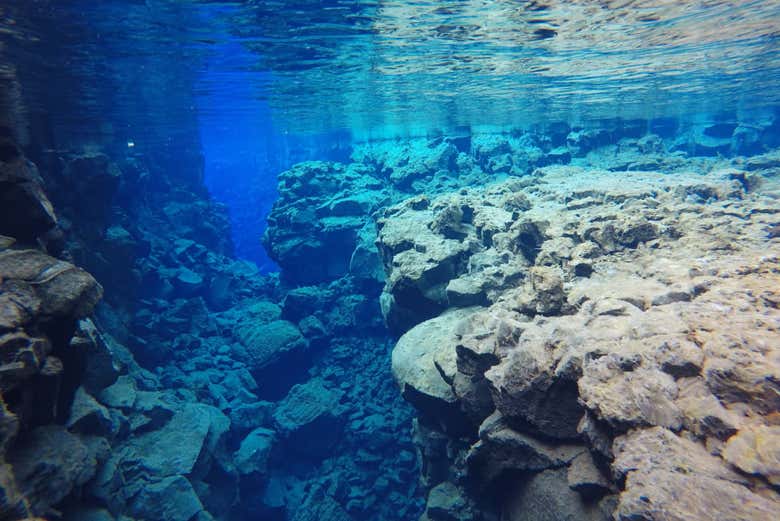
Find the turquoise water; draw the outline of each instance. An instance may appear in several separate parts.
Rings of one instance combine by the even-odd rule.
[[[719,121],[761,121],[772,115],[779,102],[780,52],[777,24],[780,1],[634,2],[454,2],[356,1],[248,2],[115,1],[101,2],[4,2],[3,52],[8,66],[24,85],[20,119],[46,117],[56,140],[98,140],[120,150],[129,142],[158,150],[205,147],[209,184],[221,200],[232,200],[234,224],[242,231],[234,238],[242,255],[264,266],[273,266],[255,242],[250,244],[247,222],[261,220],[273,201],[274,174],[298,160],[314,158],[351,141],[458,132],[499,132],[536,126],[600,126],[604,120],[659,127],[680,122],[702,125]],[[258,192],[249,203],[241,203],[223,183],[241,186],[241,193]],[[232,150],[219,145],[231,131]],[[12,79],[9,91],[20,90]]]
[[[478,424],[450,428],[451,410],[396,387],[390,355],[400,335],[450,308],[494,304],[499,294],[446,289],[452,275],[506,267],[465,248],[449,267],[436,244],[407,246],[434,229],[449,241],[469,237],[473,208],[446,202],[500,182],[521,194],[505,207],[518,219],[541,177],[573,184],[572,192],[587,193],[591,178],[622,188],[621,175],[634,171],[657,172],[671,178],[744,167],[772,179],[780,141],[780,1],[672,0],[385,0],[198,0],[0,0],[0,137],[16,143],[0,152],[16,157],[16,147],[36,165],[59,221],[29,245],[87,269],[104,287],[104,298],[91,317],[110,350],[100,370],[114,378],[106,388],[89,388],[90,363],[73,355],[56,414],[25,417],[22,393],[10,390],[3,398],[23,425],[0,455],[14,463],[38,428],[62,424],[95,451],[91,471],[58,473],[47,489],[18,478],[34,500],[15,510],[0,504],[0,520],[59,514],[69,521],[247,521],[499,521],[577,519],[552,510],[549,517],[526,517],[509,501],[527,474],[511,471],[486,488],[463,473],[466,450],[479,439]],[[443,263],[420,275],[420,285],[391,287],[398,251]],[[542,253],[543,233],[533,225],[521,233],[514,252],[533,264]],[[459,225],[397,221],[429,206],[456,214]],[[705,205],[719,200],[708,187],[694,189],[684,201]],[[527,278],[523,270],[502,280],[501,292]],[[456,483],[470,499],[442,493],[440,486]],[[74,422],[73,402],[89,409],[88,421]],[[726,180],[747,189],[754,177],[735,174]],[[439,359],[435,368],[448,388],[456,385]],[[70,323],[50,335],[63,338],[76,327]],[[776,240],[776,221],[761,236]],[[493,244],[488,226],[479,239]],[[556,192],[546,200],[570,200]]]
[[[710,116],[719,112],[746,116],[777,104],[778,38],[776,21],[780,4],[772,0],[740,2],[521,2],[403,2],[330,1],[326,2],[102,2],[38,2],[4,5],[8,51],[32,51],[22,73],[34,75],[38,66],[57,76],[59,86],[81,81],[81,89],[54,89],[43,82],[30,81],[40,103],[55,92],[69,104],[94,117],[124,114],[123,123],[142,118],[133,105],[145,101],[147,124],[160,129],[197,115],[201,122],[228,115],[264,119],[263,106],[269,106],[274,127],[281,132],[306,133],[346,130],[359,137],[451,130],[458,126],[503,129],[554,120],[577,124],[600,119]]]

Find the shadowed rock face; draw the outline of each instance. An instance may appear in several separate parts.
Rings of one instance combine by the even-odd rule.
[[[0,137],[0,193],[0,234],[10,236],[29,244],[56,226],[56,218],[51,204],[44,192],[41,178],[35,166],[24,157],[13,142]]]
[[[43,514],[94,476],[103,444],[90,442],[76,433],[69,432],[63,424],[72,403],[76,403],[88,356],[100,359],[101,347],[94,340],[82,336],[89,324],[88,319],[102,295],[102,288],[90,274],[68,262],[52,257],[43,250],[44,236],[58,224],[53,209],[42,188],[42,181],[34,165],[27,160],[13,143],[3,141],[0,162],[0,223],[0,353],[0,494],[3,498],[0,507],[0,518],[11,519]],[[101,380],[109,385],[117,376],[106,370]],[[84,410],[82,420],[90,415]]]
[[[416,517],[422,503],[415,497],[417,466],[407,428],[412,413],[395,390],[387,363],[390,348],[376,297],[384,274],[373,243],[375,231],[369,217],[361,214],[353,243],[329,242],[328,247],[341,249],[349,273],[328,270],[328,281],[303,287],[286,286],[277,276],[261,276],[254,267],[226,256],[223,214],[201,191],[190,192],[169,174],[141,155],[117,163],[103,154],[62,154],[44,173],[48,185],[60,188],[55,202],[66,226],[37,239],[38,249],[6,235],[0,241],[0,340],[4,349],[0,379],[2,418],[0,422],[0,490],[6,499],[0,518],[20,519],[61,509],[64,519],[202,520],[225,518],[364,520],[377,518]],[[338,200],[316,214],[326,221],[369,210]],[[87,263],[105,285],[108,299],[92,314],[102,290],[94,278],[68,261],[77,260]],[[57,237],[58,251],[68,262],[51,256],[55,244],[49,237]],[[95,206],[81,209],[84,198],[95,198]],[[66,447],[69,454],[57,454],[52,445]]]

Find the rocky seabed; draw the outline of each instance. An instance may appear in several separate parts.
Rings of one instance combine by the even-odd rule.
[[[607,131],[572,130],[558,138],[532,133],[355,144],[349,163],[305,162],[279,175],[279,193],[263,242],[282,272],[267,277],[232,255],[226,213],[204,191],[199,164],[186,164],[175,176],[141,155],[113,159],[101,153],[48,152],[31,163],[9,138],[0,146],[0,213],[0,519],[133,520],[428,520],[435,521],[776,519],[780,503],[780,158],[760,131],[735,130],[731,138],[709,138],[706,130],[664,137],[643,133],[619,139]]]

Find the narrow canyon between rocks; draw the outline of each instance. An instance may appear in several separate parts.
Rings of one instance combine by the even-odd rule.
[[[449,1],[83,0],[0,2],[0,521],[775,521],[780,511],[780,108],[780,2]]]

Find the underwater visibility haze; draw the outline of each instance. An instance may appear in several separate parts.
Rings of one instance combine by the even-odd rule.
[[[0,520],[129,521],[775,521],[780,511],[780,0],[105,0],[0,0]]]

